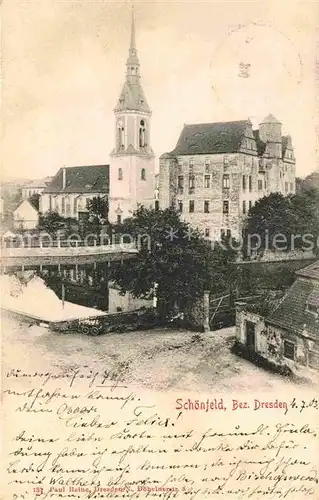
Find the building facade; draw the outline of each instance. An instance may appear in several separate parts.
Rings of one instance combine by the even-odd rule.
[[[109,191],[109,165],[93,165],[89,166],[85,166],[67,167],[61,168],[46,188],[42,192],[40,200],[40,212],[44,214],[50,211],[55,211],[64,217],[70,217],[78,219],[80,214],[87,211],[87,207],[88,201],[95,197],[108,197]]]
[[[319,366],[319,260],[303,269],[296,272],[296,280],[281,300],[266,315],[260,313],[257,308],[242,304],[237,305],[236,322],[236,338],[238,343],[249,351],[256,354],[277,366],[285,366],[297,373],[300,367],[307,367],[318,370]],[[265,304],[261,304],[262,309]]]
[[[140,65],[136,50],[135,35],[134,14],[132,14],[131,36],[129,54],[126,65],[126,79],[116,106],[114,110],[115,118],[115,145],[111,153],[109,207],[109,216],[110,222],[118,222],[131,215],[138,205],[154,206],[155,159],[150,139],[151,111],[146,99],[140,80]]]
[[[36,229],[39,219],[39,212],[37,208],[33,203],[28,200],[23,200],[19,205],[13,212],[13,225],[14,229],[19,230],[31,230]]]
[[[290,136],[282,136],[281,124],[274,116],[270,115],[259,125],[259,130],[253,130],[250,120],[189,125],[184,126],[176,146],[172,152],[163,154],[160,158],[159,189],[159,208],[175,206],[185,220],[202,231],[205,236],[212,239],[218,239],[224,234],[240,237],[242,227],[242,223],[248,212],[257,200],[273,192],[279,192],[285,195],[295,192],[295,158]]]
[[[38,179],[30,182],[22,186],[22,199],[29,199],[31,196],[36,195],[40,195],[47,186],[51,181],[53,177],[47,177],[43,179]]]

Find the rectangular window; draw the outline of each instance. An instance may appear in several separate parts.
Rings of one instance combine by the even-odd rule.
[[[76,214],[77,214],[77,209],[78,199],[76,198],[74,198],[73,203],[73,213]]]
[[[210,232],[209,228],[206,228],[205,231],[205,237],[209,237],[210,236]]]
[[[225,237],[225,233],[226,234],[224,229],[221,229],[220,232],[221,239],[222,239]]]
[[[249,204],[249,210],[251,210],[252,206],[252,202],[250,199]]]
[[[260,192],[263,188],[263,181],[262,180],[258,180],[258,189]]]
[[[225,189],[229,189],[230,185],[230,178],[228,174],[224,174],[226,175],[223,175],[223,188]]]
[[[194,213],[194,200],[190,200],[189,203],[189,211],[190,213]]]
[[[285,192],[288,193],[288,182],[285,182]]]
[[[207,158],[205,160],[205,171],[208,172],[209,170],[210,164],[210,160],[211,159]]]
[[[229,240],[231,237],[231,230],[229,229],[226,230],[226,235]]]
[[[119,168],[118,171],[118,180],[123,180],[123,172],[122,168]]]
[[[246,189],[246,177],[247,176],[243,175],[242,180],[242,188],[244,192]]]
[[[189,166],[192,167],[194,166],[194,158],[192,157],[190,158],[189,159]]]
[[[178,201],[178,210],[179,212],[183,212],[183,203],[182,201]]]
[[[224,157],[223,161],[224,165],[228,165],[229,163],[229,157],[228,156],[224,156]]]
[[[311,313],[315,315],[318,315],[319,308],[318,306],[314,304],[308,303],[307,306],[306,310]]]
[[[253,191],[252,190],[252,177],[250,174],[249,179],[249,192]]]
[[[194,189],[195,187],[195,176],[191,175],[189,177],[189,187],[190,189]]]
[[[288,358],[289,359],[294,360],[295,356],[295,347],[294,343],[286,340],[284,340],[284,354],[283,352],[284,357]]]
[[[66,198],[62,197],[61,204],[61,211],[63,215],[65,212],[65,199]]]
[[[210,188],[210,175],[205,175],[204,182],[204,187],[206,188]]]
[[[204,201],[204,213],[209,213],[209,201]]]
[[[242,204],[242,210],[243,214],[246,214],[246,201],[243,201]]]
[[[52,208],[52,197],[53,196],[49,195],[49,209],[51,212]]]
[[[118,214],[117,217],[117,224],[121,224],[121,215]]]
[[[292,181],[290,184],[290,191],[293,192],[293,186],[294,188]]]
[[[179,189],[183,189],[184,183],[184,177],[182,176],[178,176],[178,187]]]
[[[229,214],[229,201],[225,200],[224,202],[223,200],[223,214]]]

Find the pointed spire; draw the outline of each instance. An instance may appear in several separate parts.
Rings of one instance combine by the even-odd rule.
[[[134,9],[134,5],[132,5],[132,10],[131,27],[131,36],[130,47],[130,51],[135,50],[136,50],[135,35],[135,24]]]
[[[134,10],[134,6],[132,6],[131,28],[131,35],[130,40],[129,55],[127,61],[127,67],[131,66],[131,65],[135,66],[139,66],[139,61],[137,55],[136,47],[135,34],[135,21]],[[136,71],[135,69],[135,74],[137,74]]]

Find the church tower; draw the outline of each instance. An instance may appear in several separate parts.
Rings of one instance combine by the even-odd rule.
[[[131,32],[129,52],[126,64],[126,72],[125,81],[116,106],[114,110],[115,118],[115,146],[111,153],[109,211],[109,222],[120,222],[127,217],[131,216],[134,210],[141,205],[148,207],[154,205],[155,161],[154,154],[150,145],[150,126],[151,112],[141,85],[140,66],[136,48],[135,33],[134,11],[132,10]]]

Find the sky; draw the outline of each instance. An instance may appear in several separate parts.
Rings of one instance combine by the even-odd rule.
[[[238,1],[155,1],[135,1],[136,40],[144,91],[152,111],[151,142],[156,156],[173,149],[184,124],[233,120],[250,118],[256,127],[269,112],[273,114],[283,123],[283,133],[291,135],[297,160],[297,175],[304,176],[318,168],[316,133],[318,126],[318,95],[316,91],[316,22],[319,12],[319,3],[292,0]],[[2,178],[20,177],[33,179],[53,175],[63,166],[99,164],[109,163],[109,156],[114,144],[114,109],[125,78],[125,65],[129,46],[132,3],[127,1],[79,0],[4,0],[2,7]],[[240,63],[250,65],[248,78],[240,76]]]

